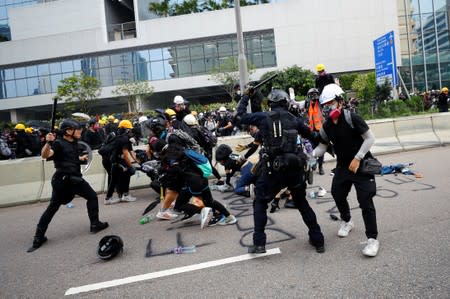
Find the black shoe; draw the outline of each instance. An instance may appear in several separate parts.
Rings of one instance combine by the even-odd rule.
[[[101,222],[99,221],[94,224],[91,224],[90,228],[90,232],[92,233],[96,233],[107,228],[109,226],[108,222]]]
[[[325,249],[324,244],[321,245],[317,245],[313,244],[313,243],[310,239],[309,242],[312,246],[316,248],[316,252],[319,253],[324,253],[325,251]]]
[[[32,248],[31,246],[27,251],[29,253],[34,251],[39,248],[48,240],[47,237],[43,236],[44,237],[34,237]]]
[[[287,208],[296,208],[294,200],[286,200],[284,207]]]
[[[325,173],[323,167],[319,167],[319,175],[324,175]]]
[[[275,198],[271,203],[271,206],[270,213],[274,213],[277,209],[280,209],[279,204],[280,199],[279,198]]]
[[[255,254],[267,253],[266,252],[266,250],[264,245],[253,245],[248,248],[248,253]]]

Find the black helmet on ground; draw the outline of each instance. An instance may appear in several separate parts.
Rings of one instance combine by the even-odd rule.
[[[215,156],[216,161],[222,161],[227,160],[227,159],[230,155],[232,152],[232,151],[231,147],[226,144],[222,144],[220,145],[219,145],[216,151]]]
[[[62,121],[59,127],[60,130],[64,132],[65,130],[69,129],[73,129],[78,130],[76,129],[81,129],[81,126],[79,122],[75,120],[71,119],[66,119]]]
[[[100,259],[104,260],[108,260],[111,259],[116,256],[123,251],[123,243],[122,239],[118,236],[114,235],[110,235],[103,237],[100,241],[97,250],[97,255]]]

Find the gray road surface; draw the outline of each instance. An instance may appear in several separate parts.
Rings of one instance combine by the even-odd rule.
[[[62,206],[50,225],[47,235],[49,240],[43,247],[31,254],[24,251],[30,246],[36,224],[47,203],[0,209],[0,298],[450,298],[450,173],[450,146],[381,156],[383,164],[415,162],[412,169],[423,174],[425,178],[417,179],[409,175],[388,175],[377,178],[378,191],[375,200],[377,211],[381,249],[377,258],[366,258],[360,253],[365,239],[362,217],[353,190],[349,198],[353,212],[355,227],[348,238],[341,239],[337,237],[338,222],[330,220],[329,213],[337,211],[329,192],[332,178],[329,173],[333,163],[325,164],[326,176],[315,175],[315,183],[308,192],[322,185],[329,193],[323,198],[310,200],[325,236],[326,252],[318,255],[308,243],[306,228],[296,210],[284,208],[269,216],[267,249],[279,248],[281,253],[261,258],[241,261],[68,296],[63,295],[71,288],[166,270],[244,255],[251,243],[252,221],[251,201],[242,197],[214,192],[215,197],[227,205],[239,219],[238,225],[210,227],[200,231],[199,221],[174,225],[160,220],[144,225],[138,223],[141,212],[156,195],[149,189],[136,190],[132,193],[140,198],[138,202],[106,206],[100,205],[101,218],[110,222],[110,228],[96,235],[89,234],[89,226],[84,199],[75,199],[73,209]],[[108,262],[98,260],[95,253],[99,239],[106,234],[116,234],[124,238],[125,250],[122,255]],[[178,244],[198,245],[197,253],[177,255],[159,255]],[[152,257],[145,257],[146,248],[151,238]]]

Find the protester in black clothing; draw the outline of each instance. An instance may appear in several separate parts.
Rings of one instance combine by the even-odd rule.
[[[25,130],[26,129],[24,124],[18,123],[15,127],[14,141],[15,145],[15,154],[16,158],[20,158],[29,157],[32,155],[31,146]]]
[[[92,119],[88,121],[88,127],[86,131],[83,136],[82,140],[88,144],[93,150],[98,149],[99,149],[103,142],[102,137],[96,128],[97,123],[95,119]]]
[[[108,116],[108,122],[104,127],[104,128],[106,135],[107,135],[113,132],[116,133],[117,133],[117,125],[115,117],[113,115],[109,115],[111,116]]]
[[[448,93],[448,89],[447,87],[443,87],[440,94],[439,94],[437,107],[438,105],[439,112],[448,112],[448,104],[449,98]]]
[[[81,169],[80,165],[88,161],[88,154],[83,152],[80,148],[77,141],[81,138],[81,125],[76,121],[69,119],[61,123],[60,128],[61,136],[56,139],[53,133],[46,134],[46,143],[42,149],[41,156],[44,159],[53,160],[56,169],[51,182],[53,190],[49,205],[41,217],[37,226],[32,246],[27,252],[33,252],[48,240],[45,234],[49,224],[61,205],[71,202],[76,195],[83,197],[87,200],[86,206],[90,222],[90,229],[91,233],[96,233],[108,227],[108,223],[99,221],[98,197],[96,193],[89,184],[82,177]]]
[[[325,87],[319,101],[324,107],[324,115],[328,115],[320,131],[321,143],[314,151],[314,156],[320,156],[325,153],[328,143],[332,142],[337,160],[332,183],[331,192],[334,199],[342,220],[338,234],[339,237],[346,237],[355,225],[351,218],[350,209],[347,198],[353,184],[354,185],[358,202],[361,209],[366,231],[366,235],[368,239],[367,244],[362,251],[364,255],[374,257],[377,253],[379,248],[376,214],[373,198],[376,193],[376,184],[374,175],[360,173],[358,170],[362,159],[372,157],[370,149],[374,142],[374,137],[366,122],[358,115],[343,109],[343,91],[337,84],[332,84]]]
[[[248,253],[264,253],[266,241],[265,227],[267,223],[267,210],[268,204],[282,188],[288,187],[291,193],[296,206],[309,230],[309,242],[315,247],[317,252],[321,253],[325,251],[324,244],[324,238],[314,212],[306,200],[306,183],[303,169],[306,162],[303,152],[299,151],[297,144],[297,139],[299,132],[303,137],[314,139],[310,130],[296,117],[288,112],[289,95],[284,91],[274,89],[269,96],[269,105],[272,112],[260,112],[245,114],[249,99],[245,95],[238,106],[236,120],[242,124],[254,125],[258,127],[262,136],[263,146],[260,152],[260,159],[256,167],[258,177],[255,185],[254,216],[254,224],[253,245],[248,248]]]
[[[316,68],[318,75],[315,80],[315,88],[317,88],[318,89],[320,94],[322,93],[323,89],[326,85],[335,83],[332,75],[327,73],[325,70],[325,66],[322,64],[318,64],[316,67]]]
[[[219,108],[219,116],[217,119],[217,127],[216,131],[219,137],[220,136],[230,136],[233,130],[233,125],[231,119],[227,114],[227,109],[223,106]]]
[[[180,95],[176,95],[178,96],[175,96],[173,101],[173,105],[172,109],[176,112],[176,119],[181,122],[185,116],[191,113],[187,105],[189,103]]]

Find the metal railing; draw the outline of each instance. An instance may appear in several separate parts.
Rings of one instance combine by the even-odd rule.
[[[108,41],[114,41],[128,39],[132,38],[136,38],[136,24],[133,20],[132,22],[121,23],[117,24],[110,24],[108,27]]]

